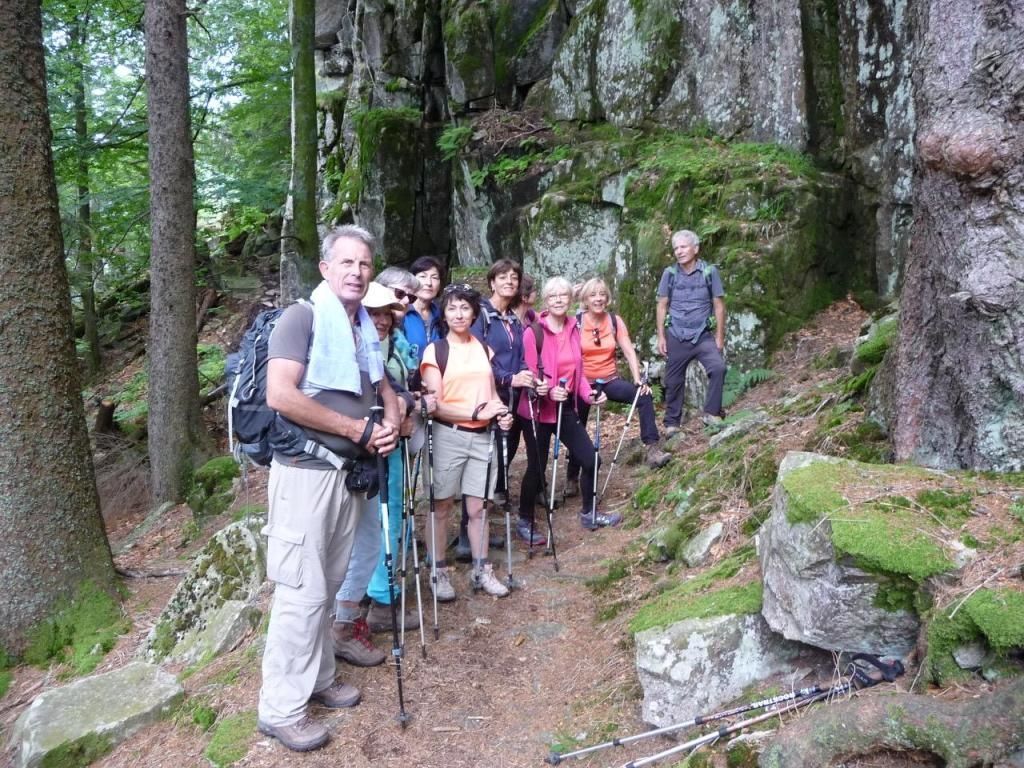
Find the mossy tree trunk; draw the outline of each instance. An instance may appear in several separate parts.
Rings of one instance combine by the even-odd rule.
[[[291,0],[289,22],[292,73],[291,136],[292,167],[288,201],[282,235],[281,276],[281,296],[283,302],[290,302],[306,294],[319,281],[316,196],[318,135],[314,62],[315,0]]]
[[[937,756],[950,768],[997,764],[1003,758],[1024,747],[1024,679],[1018,679],[981,698],[949,701],[914,694],[871,695],[830,705],[820,705],[790,725],[780,730],[758,760],[762,768],[807,768],[839,764],[857,756],[877,754],[880,750],[913,751]]]
[[[189,106],[188,54],[186,28],[187,9],[184,0],[147,0],[144,17],[146,44],[146,76],[148,92],[151,222],[148,446],[151,465],[151,494],[153,503],[183,500],[192,471],[195,447],[199,440],[199,393],[196,344],[195,251],[194,168]]]
[[[917,162],[913,200],[915,219],[901,302],[900,333],[895,356],[896,402],[893,441],[897,459],[935,466],[1006,470],[1024,470],[1024,258],[1024,182],[1024,62],[1020,42],[1024,37],[1024,4],[1000,0],[924,0],[911,6],[917,35],[914,75]]]
[[[5,235],[0,252],[0,482],[0,563],[5,596],[0,602],[0,646],[16,653],[23,649],[26,633],[51,612],[57,599],[72,594],[83,580],[91,579],[104,588],[113,584],[113,566],[100,515],[73,343],[71,309],[51,151],[51,131],[48,114],[39,0],[6,0],[0,6],[0,90],[5,96],[0,102],[0,229]]]

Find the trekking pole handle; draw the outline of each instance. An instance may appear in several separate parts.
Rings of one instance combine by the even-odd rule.
[[[599,399],[601,395],[606,384],[606,382],[603,378],[599,378],[594,381],[592,391],[592,397],[595,402]]]

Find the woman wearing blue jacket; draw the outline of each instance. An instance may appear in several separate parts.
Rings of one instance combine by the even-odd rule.
[[[402,329],[418,364],[427,345],[441,338],[441,312],[438,304],[435,300],[439,293],[444,280],[444,268],[440,261],[430,256],[423,256],[416,259],[408,270],[416,277],[420,284],[420,289],[416,293],[414,302],[404,317]]]

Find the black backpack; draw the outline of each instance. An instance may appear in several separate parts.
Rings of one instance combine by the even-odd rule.
[[[272,330],[283,312],[283,307],[263,311],[255,319],[243,336],[237,351],[226,356],[225,375],[229,393],[228,408],[228,425],[229,441],[233,454],[236,444],[239,454],[262,466],[268,466],[273,456],[272,435],[277,419],[277,413],[267,405],[267,369],[268,343]]]

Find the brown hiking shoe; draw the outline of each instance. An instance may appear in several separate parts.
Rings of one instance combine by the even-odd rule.
[[[295,723],[283,726],[272,726],[259,721],[257,725],[259,732],[277,739],[282,744],[292,751],[303,752],[319,749],[329,741],[329,735],[325,727],[307,715]]]
[[[366,623],[372,633],[390,632],[392,629],[390,605],[373,600],[366,617]],[[414,611],[409,611],[405,616],[405,629],[419,629],[419,615]],[[399,630],[402,628],[400,613],[397,617]]]
[[[320,691],[314,692],[309,700],[331,709],[349,708],[355,706],[360,702],[361,694],[358,688],[340,681],[336,681],[331,685]]]
[[[365,619],[360,618],[353,622],[343,622],[335,621],[332,626],[332,636],[335,656],[355,666],[364,667],[370,667],[382,664],[386,657],[385,652],[375,647],[370,638],[370,632]]]
[[[672,459],[671,455],[660,448],[656,442],[648,446],[645,461],[648,466],[652,468],[659,468],[664,466]]]

